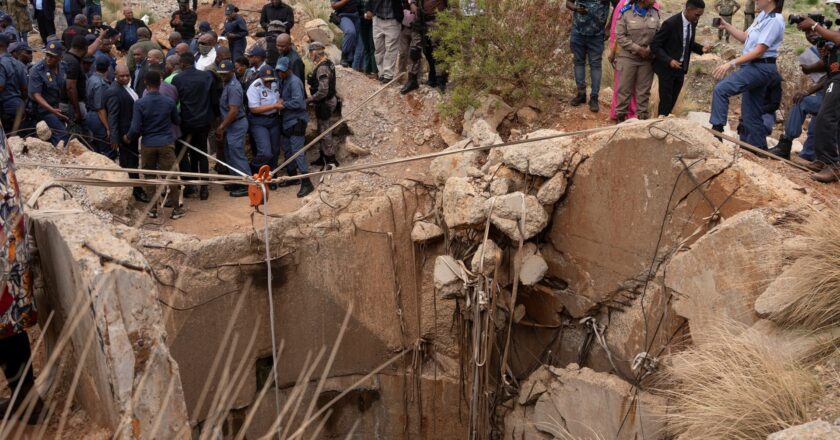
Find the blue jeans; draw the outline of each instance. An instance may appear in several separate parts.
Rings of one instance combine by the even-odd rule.
[[[105,140],[107,133],[106,129],[99,118],[98,114],[94,111],[88,111],[86,115],[86,121],[87,127],[91,132],[93,139],[92,138],[90,144],[94,149],[94,151],[107,157],[112,160],[116,159],[118,155],[117,151],[111,148],[110,143]]]
[[[802,150],[799,154],[801,158],[812,161],[816,159],[813,144],[814,129],[816,121],[816,116],[822,104],[824,93],[821,91],[815,94],[804,97],[798,102],[794,104],[788,113],[785,124],[784,137],[788,139],[796,139],[802,134],[802,126],[807,115],[811,115],[811,119],[808,126],[808,134]]]
[[[354,61],[358,38],[358,31],[360,18],[358,14],[354,13],[349,14],[340,14],[340,27],[344,35],[342,47],[342,60],[351,63]]]
[[[61,140],[66,144],[69,139],[69,132],[64,124],[58,117],[51,113],[46,113],[40,112],[36,118],[36,122],[38,118],[39,118],[45,122],[51,130],[52,133],[50,141],[55,147]]]
[[[357,32],[357,37],[356,46],[354,54],[352,61],[352,68],[358,71],[364,71],[365,51],[363,37],[364,39],[361,29],[361,18],[358,23],[359,23],[359,27],[356,28]]]
[[[255,143],[255,153],[251,162],[251,169],[253,173],[257,172],[262,165],[269,165],[273,170],[280,150],[280,134],[281,130],[279,118],[275,115],[268,116],[252,115],[249,119],[250,131]]]
[[[245,139],[249,128],[248,119],[244,117],[230,124],[225,131],[225,141],[224,154],[228,164],[247,175],[251,174],[250,166],[245,155]]]
[[[712,100],[710,124],[723,126],[727,124],[727,117],[730,97],[742,94],[742,103],[741,108],[743,132],[740,136],[741,140],[761,149],[767,149],[766,134],[764,123],[762,117],[762,106],[767,86],[779,74],[775,64],[754,64],[750,63],[743,66],[738,70],[721,81],[714,87]]]
[[[586,90],[586,62],[588,57],[590,69],[591,92],[590,96],[597,99],[599,94],[602,72],[602,55],[604,47],[604,43],[603,34],[592,36],[582,35],[572,32],[570,38],[570,44],[574,62],[574,73],[578,94],[585,94]]]
[[[302,149],[305,145],[305,140],[304,136],[284,136],[281,137],[281,143],[286,160]],[[287,170],[296,169],[299,174],[305,174],[308,170],[308,166],[305,154],[301,154],[292,162],[288,166]]]

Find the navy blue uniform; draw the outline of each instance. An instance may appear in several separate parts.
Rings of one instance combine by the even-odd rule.
[[[242,172],[249,175],[251,171],[246,157],[244,148],[245,140],[248,130],[248,122],[245,113],[244,93],[240,82],[233,77],[224,87],[221,95],[220,104],[220,112],[222,119],[226,118],[229,112],[231,105],[240,106],[235,121],[228,126],[225,132],[225,157],[230,165]]]
[[[43,60],[30,69],[28,88],[30,101],[35,109],[36,118],[45,121],[52,131],[51,141],[55,146],[61,141],[67,142],[69,138],[69,134],[64,124],[57,116],[38,105],[34,99],[34,94],[39,93],[52,108],[58,108],[65,90],[65,82],[64,73],[60,63],[55,70],[51,70],[47,65]]]
[[[98,111],[102,110],[106,110],[105,93],[110,85],[103,77],[98,74],[94,74],[88,79],[87,83],[85,104],[87,109],[86,120],[87,126],[94,138],[91,143],[95,151],[113,160],[117,157],[117,152],[110,147],[110,143],[107,137],[107,131],[105,126],[99,118]]]
[[[248,34],[248,30],[246,22],[241,16],[237,15],[233,20],[226,20],[224,23],[224,29],[221,35],[226,37],[229,42],[229,48],[231,52],[233,61],[244,54],[247,42],[245,41]]]
[[[0,114],[5,131],[11,130],[16,116],[19,109],[23,104],[23,91],[26,87],[27,83],[27,76],[26,67],[7,53],[0,56],[0,87],[4,88],[0,94]]]

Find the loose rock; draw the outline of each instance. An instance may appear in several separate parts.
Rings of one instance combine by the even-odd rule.
[[[480,270],[483,275],[488,275],[493,273],[501,257],[501,249],[492,240],[488,239],[478,247],[471,261],[471,270],[475,273],[479,273]],[[481,265],[482,259],[482,253],[483,255],[483,266]]]
[[[544,183],[537,193],[537,198],[542,205],[551,205],[557,202],[562,197],[566,190],[567,186],[567,180],[565,175],[561,171]]]
[[[524,173],[546,177],[553,177],[560,168],[566,156],[566,147],[571,144],[572,139],[567,137],[556,138],[528,144],[517,145],[500,148],[503,162],[510,167]],[[555,130],[538,130],[526,136],[527,139],[545,137],[563,133]]]
[[[438,157],[431,161],[429,170],[436,184],[440,185],[444,184],[450,177],[468,177],[468,167],[477,167],[483,153],[476,151],[470,151],[459,154],[454,154]],[[471,140],[463,140],[443,151],[456,151],[464,149],[471,145]]]
[[[414,243],[423,243],[443,236],[443,230],[437,225],[433,223],[424,221],[416,221],[411,233],[411,238]]]
[[[52,135],[51,130],[45,121],[41,121],[36,124],[36,132],[37,138],[43,141],[49,141]]]
[[[443,193],[442,200],[444,221],[448,227],[455,228],[479,224],[483,222],[486,218],[485,203],[487,199],[483,196],[479,194],[475,187],[471,184],[469,179],[464,177],[452,177],[447,180]]]
[[[833,426],[826,421],[818,420],[789,428],[772,434],[767,437],[767,440],[840,440],[840,427]]]
[[[543,258],[539,255],[531,255],[523,259],[520,271],[520,280],[522,284],[531,286],[542,280],[548,268],[547,264]]]
[[[435,288],[443,299],[451,299],[462,295],[463,281],[467,276],[461,267],[459,262],[449,255],[443,255],[436,258],[434,269],[434,282]]]
[[[305,31],[310,40],[314,42],[319,42],[325,45],[333,45],[334,34],[325,21],[321,19],[315,19],[307,22],[304,24]]]
[[[513,240],[517,241],[521,238],[526,241],[541,231],[548,223],[548,214],[539,202],[536,197],[519,192],[515,192],[486,201],[487,211],[493,203],[493,211],[490,219],[495,226]],[[520,234],[519,222],[524,211],[525,215],[524,224],[524,230]],[[524,201],[524,210],[523,212],[523,199]]]

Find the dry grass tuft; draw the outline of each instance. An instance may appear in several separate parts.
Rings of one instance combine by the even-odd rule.
[[[674,403],[667,416],[669,430],[681,438],[726,439],[762,439],[772,433],[790,426],[806,422],[808,405],[822,393],[819,384],[797,357],[792,347],[784,347],[758,332],[727,323],[720,326],[707,344],[691,348],[672,357],[671,366],[660,383],[660,391]]]
[[[801,265],[802,270],[792,282],[792,289],[800,293],[800,297],[789,306],[769,318],[785,328],[798,328],[812,330],[820,330],[840,324],[840,209],[830,208],[823,211],[813,213],[800,228],[805,241],[798,249],[798,256],[808,264]]]

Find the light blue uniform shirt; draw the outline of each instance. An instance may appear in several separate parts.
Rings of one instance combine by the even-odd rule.
[[[742,54],[748,53],[755,49],[760,43],[768,47],[761,58],[770,58],[777,57],[784,37],[785,23],[784,18],[782,14],[774,13],[767,14],[763,10],[757,17],[755,21],[747,30],[747,37]]]
[[[251,108],[274,104],[279,101],[279,95],[276,81],[271,81],[270,87],[265,86],[262,79],[256,79],[250,86],[247,91],[248,106]],[[276,110],[271,112],[259,114],[262,116],[270,116],[276,114]]]

